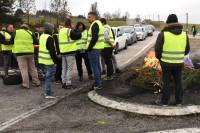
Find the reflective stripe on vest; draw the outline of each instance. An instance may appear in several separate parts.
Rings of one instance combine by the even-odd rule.
[[[107,24],[108,25],[104,25],[104,28],[108,28],[109,30],[109,40],[110,38],[109,42],[112,44],[114,44],[114,40],[112,31],[111,27]],[[105,47],[109,47],[107,48],[112,47],[109,43],[105,42]]]
[[[32,32],[27,30],[21,29],[17,30],[16,31],[16,35],[14,41],[13,50],[12,48],[13,53],[34,53],[33,39],[31,35],[32,33]]]
[[[40,36],[39,43],[40,43],[39,52],[38,60],[39,64],[49,65],[53,65],[54,63],[50,55],[49,50],[48,51],[46,47],[47,39],[51,36],[47,34],[43,34]]]
[[[70,37],[70,35],[71,29],[67,28],[62,28],[59,32],[58,39],[59,37],[59,45],[60,53],[63,54],[64,54],[72,52],[77,51],[77,47],[76,42],[71,40]]]
[[[95,23],[97,23],[99,27],[98,40],[96,44],[94,45],[93,49],[104,49],[105,45],[104,32],[104,28],[102,24],[99,20],[97,20],[93,22],[90,27],[88,33],[88,37],[86,46],[86,50],[88,48],[92,38],[92,28]]]
[[[11,51],[12,49],[13,44],[12,46],[12,44],[8,45],[1,44],[1,47],[2,51]],[[5,38],[6,41],[10,41],[11,37],[11,35],[5,31],[0,31],[0,35],[1,33]]]
[[[87,30],[84,30],[82,33],[82,38],[76,41],[77,46],[77,50],[81,51],[82,50],[86,50],[87,48],[86,49],[87,39]]]
[[[164,42],[162,56],[161,60],[164,62],[169,63],[183,63],[184,61],[184,57],[187,41],[187,37],[186,32],[183,32],[179,35],[175,35],[169,32],[164,32]]]

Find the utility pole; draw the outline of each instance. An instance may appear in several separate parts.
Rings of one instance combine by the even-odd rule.
[[[188,13],[186,13],[186,32],[188,32]]]
[[[160,15],[158,13],[158,17],[159,27],[160,29]]]

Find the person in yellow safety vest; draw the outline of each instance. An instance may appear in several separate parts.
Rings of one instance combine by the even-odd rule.
[[[182,78],[182,71],[184,59],[184,56],[189,53],[190,49],[189,39],[188,38],[187,33],[183,31],[183,27],[182,25],[178,23],[178,19],[176,15],[171,13],[168,17],[166,22],[167,24],[158,36],[155,47],[156,58],[160,60],[161,67],[162,69],[163,83],[162,96],[160,101],[156,101],[156,104],[163,106],[168,106],[169,104],[171,90],[170,87],[171,80],[170,80],[172,75],[175,81],[175,100],[176,100],[174,104],[178,106],[182,104],[183,99],[183,95],[182,82],[181,84]]]
[[[34,55],[34,43],[35,45],[34,39],[35,37],[29,29],[28,25],[24,24],[22,24],[20,29],[16,30],[16,32],[13,38],[14,38],[14,44],[12,50],[12,52],[16,55],[20,71],[21,71],[22,78],[23,82],[22,85],[22,89],[28,89],[30,88],[29,81],[29,72],[32,78],[33,85],[34,87],[38,87],[40,86],[40,82],[38,76],[37,70],[35,66]]]
[[[88,51],[88,55],[92,69],[94,76],[95,82],[92,88],[96,90],[101,89],[102,89],[101,71],[100,60],[100,54],[102,49],[104,49],[105,45],[104,32],[104,28],[102,24],[98,19],[97,14],[96,12],[89,12],[88,15],[88,20],[91,25],[88,31],[88,35],[86,47]]]
[[[8,75],[8,70],[11,65],[12,52],[12,48],[13,42],[11,37],[13,32],[14,32],[14,28],[12,24],[8,24],[4,30],[0,31],[0,39],[1,49],[3,56],[3,63],[4,71],[4,75]]]
[[[73,67],[75,63],[75,53],[77,52],[77,48],[78,48],[76,44],[75,40],[77,40],[81,38],[81,32],[80,32],[76,30],[72,30],[71,23],[71,19],[67,18],[65,22],[65,27],[60,29],[59,32],[58,39],[59,37],[59,46],[60,52],[62,56],[62,88],[65,89],[73,88],[71,78],[72,80],[72,73]]]
[[[36,40],[34,46],[34,56],[35,64],[37,68],[39,67],[38,63],[38,59],[39,45],[39,39],[41,34],[42,34],[39,27],[36,27],[35,30],[34,34],[36,38]]]
[[[52,84],[54,80],[54,78],[56,71],[56,62],[57,58],[55,45],[54,40],[52,36],[52,34],[54,31],[54,25],[53,25],[49,23],[45,23],[44,26],[44,33],[40,36],[39,43],[40,43],[39,52],[38,61],[41,66],[42,69],[45,75],[44,86],[44,92],[45,98],[50,99],[55,98],[55,96],[53,96],[52,88]]]
[[[113,33],[111,28],[107,23],[106,19],[105,18],[101,18],[100,20],[104,26],[104,33],[105,43],[105,47],[102,51],[102,59],[105,63],[107,68],[107,76],[103,79],[106,80],[112,80],[113,78],[114,69],[113,66],[112,57],[114,46],[114,40]]]
[[[62,83],[62,77],[61,79],[62,69],[62,60],[59,47],[58,34],[58,28],[57,30],[56,26],[54,26],[55,28],[54,27],[54,32],[52,36],[54,40],[56,49],[57,56],[56,65],[56,70],[55,79],[55,83],[58,84]]]
[[[87,41],[87,30],[85,25],[83,24],[85,23],[79,22],[78,22],[76,26],[76,29],[82,32],[82,38],[76,41],[77,47],[78,45],[78,50],[75,56],[76,60],[76,64],[78,72],[79,80],[79,81],[83,81],[83,74],[82,63],[82,59],[84,59],[85,65],[87,70],[88,76],[89,79],[93,79],[92,74],[92,72],[89,60],[87,51],[86,50],[86,46],[85,48]]]

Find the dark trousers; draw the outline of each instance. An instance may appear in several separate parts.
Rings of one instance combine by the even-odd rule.
[[[57,58],[56,67],[55,80],[56,81],[62,81],[61,75],[62,73],[62,58]]]
[[[89,59],[88,56],[88,54],[86,53],[77,53],[75,56],[76,60],[76,64],[78,72],[79,77],[82,77],[83,75],[82,63],[82,59],[84,59],[84,62],[87,70],[88,76],[92,75],[92,72]]]
[[[8,70],[10,66],[11,68],[11,63],[12,53],[10,52],[5,52],[7,53],[3,53],[3,64],[5,75],[9,74],[8,73]]]
[[[104,59],[106,65],[107,71],[107,76],[112,76],[114,71],[113,66],[112,58],[113,48],[104,48],[102,51],[102,55]]]
[[[171,78],[172,76],[175,82],[175,99],[177,104],[182,103],[183,96],[182,81],[182,66],[168,66],[161,63],[162,70],[163,74],[163,88],[161,102],[164,104],[168,104],[168,103],[170,99],[171,90],[170,88]]]

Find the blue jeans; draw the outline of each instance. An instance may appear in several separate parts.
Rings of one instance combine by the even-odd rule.
[[[4,52],[3,57],[4,66],[3,64],[4,67],[4,71],[6,76],[8,74],[8,70],[11,65],[11,59],[12,53],[10,52],[6,53],[5,54]]]
[[[44,83],[44,91],[46,96],[52,96],[53,95],[52,90],[52,86],[56,71],[56,67],[53,65],[44,65],[43,64],[42,69],[45,75],[44,80],[45,80]]]
[[[94,76],[95,82],[95,86],[101,86],[102,84],[101,78],[101,74],[100,59],[100,52],[102,51],[98,50],[94,49],[96,50],[89,51],[88,54],[89,59],[91,66]]]

